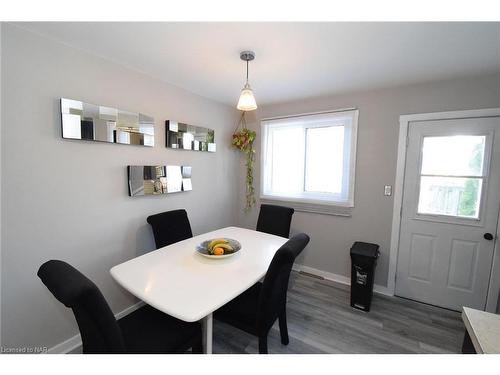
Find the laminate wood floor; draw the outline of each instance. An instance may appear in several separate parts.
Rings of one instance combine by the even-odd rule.
[[[460,313],[400,298],[374,294],[370,312],[366,313],[350,307],[350,294],[349,287],[329,281],[316,279],[296,272],[292,272],[288,294],[287,313],[290,342],[286,347],[280,343],[278,323],[271,330],[268,339],[269,353],[285,354],[336,353],[460,353],[465,329],[460,317]],[[255,337],[221,322],[214,320],[214,354],[245,353],[258,353],[258,341]]]

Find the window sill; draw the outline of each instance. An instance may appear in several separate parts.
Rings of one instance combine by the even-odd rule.
[[[352,213],[353,207],[339,205],[325,204],[315,203],[301,202],[290,200],[285,199],[287,198],[281,198],[261,197],[260,199],[261,203],[268,204],[285,205],[294,209],[299,212],[304,212],[336,216],[351,217]]]

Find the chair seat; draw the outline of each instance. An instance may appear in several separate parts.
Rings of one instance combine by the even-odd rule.
[[[262,287],[262,283],[258,282],[234,299],[223,306],[215,312],[215,318],[219,320],[234,326],[242,330],[251,334],[256,334],[257,310],[259,298]]]
[[[182,353],[189,349],[201,336],[201,327],[200,323],[188,323],[177,319],[163,313],[148,305],[146,305],[117,321],[121,329],[128,353]]]

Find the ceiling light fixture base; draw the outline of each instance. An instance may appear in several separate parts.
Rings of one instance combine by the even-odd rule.
[[[242,51],[240,54],[240,59],[244,61],[251,61],[255,59],[255,53],[252,51]]]

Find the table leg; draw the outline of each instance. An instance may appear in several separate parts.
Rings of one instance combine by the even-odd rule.
[[[469,334],[467,330],[466,329],[464,336],[464,338],[462,346],[462,354],[477,354],[477,353],[474,347],[471,339]]]
[[[203,339],[203,350],[205,354],[212,354],[212,348],[213,318],[212,314],[208,314],[202,321]]]

